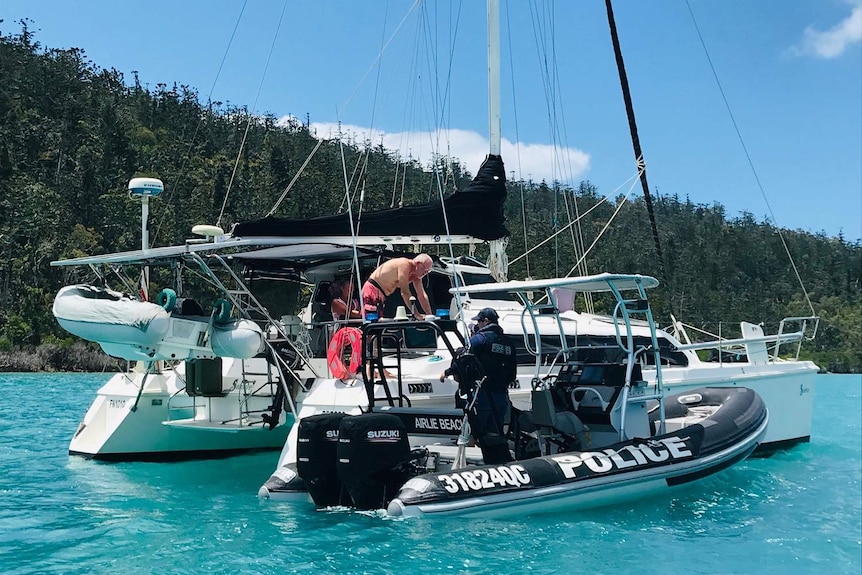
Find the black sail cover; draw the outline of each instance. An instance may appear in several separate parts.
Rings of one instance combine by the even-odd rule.
[[[468,235],[484,240],[494,240],[509,236],[509,232],[505,226],[504,208],[506,196],[505,169],[501,156],[489,155],[470,184],[463,191],[457,191],[443,200],[449,225],[448,235]],[[362,213],[357,236],[437,235],[445,237],[447,232],[441,201],[427,203]],[[305,219],[278,218],[269,216],[263,219],[236,223],[231,233],[235,237],[253,237],[257,236],[282,237],[351,236],[351,229],[348,213]]]

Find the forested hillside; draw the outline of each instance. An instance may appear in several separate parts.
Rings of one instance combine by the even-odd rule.
[[[250,117],[246,109],[201,101],[192,87],[159,85],[154,90],[88,61],[83,51],[42,48],[25,26],[0,23],[0,353],[51,356],[36,367],[65,368],[62,351],[74,343],[51,315],[51,302],[69,272],[49,266],[51,260],[137,248],[140,244],[140,207],[125,191],[130,177],[151,176],[163,179],[167,192],[151,205],[151,242],[157,246],[182,242],[196,223],[218,223],[227,229],[235,221],[262,217],[273,207],[319,140],[301,123],[280,124],[273,115]],[[661,323],[668,324],[671,313],[686,322],[717,333],[719,320],[730,326],[742,320],[766,323],[769,332],[782,317],[811,315],[778,229],[747,214],[730,219],[720,204],[700,205],[675,196],[654,198],[659,234],[666,261],[659,265],[642,199],[625,204],[590,252],[581,273],[634,272],[659,276],[663,283],[652,300]],[[816,340],[803,346],[803,356],[832,371],[862,371],[862,246],[861,241],[791,230],[781,230],[816,313],[822,318]],[[343,165],[354,166],[364,157],[363,170],[346,172],[352,186],[364,185],[367,210],[427,201],[438,193],[430,167],[402,161],[380,147],[324,141],[275,215],[303,217],[335,213],[342,209],[345,181]],[[585,182],[576,190],[562,189],[553,183],[509,182],[507,209],[511,259],[538,244],[569,223],[575,200],[581,214],[601,200],[604,193]],[[510,267],[511,278],[567,275],[578,260],[573,244],[590,247],[617,209],[620,198],[610,198],[585,217],[580,232],[565,231]],[[447,191],[465,186],[474,167],[447,163]]]

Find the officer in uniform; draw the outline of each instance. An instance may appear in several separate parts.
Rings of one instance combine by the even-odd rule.
[[[472,320],[476,322],[476,329],[470,339],[470,353],[476,357],[484,372],[485,377],[480,386],[473,410],[468,415],[472,433],[484,451],[490,442],[489,436],[501,437],[503,433],[503,424],[510,406],[508,394],[509,384],[516,379],[516,349],[499,325],[499,316],[493,308],[483,308]],[[448,368],[440,377],[441,382],[446,376],[454,374],[454,368]]]

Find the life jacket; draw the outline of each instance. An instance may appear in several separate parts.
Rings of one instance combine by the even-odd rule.
[[[517,361],[516,350],[511,338],[505,335],[499,325],[491,324],[475,333],[471,341],[471,351],[477,358],[481,364],[487,377],[482,387],[490,391],[503,391],[508,389],[510,383],[515,380],[517,371]]]

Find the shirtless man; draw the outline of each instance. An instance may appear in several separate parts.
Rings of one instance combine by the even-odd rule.
[[[411,260],[405,257],[388,260],[375,269],[364,284],[362,290],[362,295],[365,313],[376,311],[381,317],[386,297],[399,290],[406,307],[410,310],[410,300],[411,296],[410,285],[414,288],[421,309],[417,311],[415,319],[424,319],[423,311],[430,313],[431,307],[421,279],[430,272],[433,264],[431,257],[426,254],[420,254]]]

